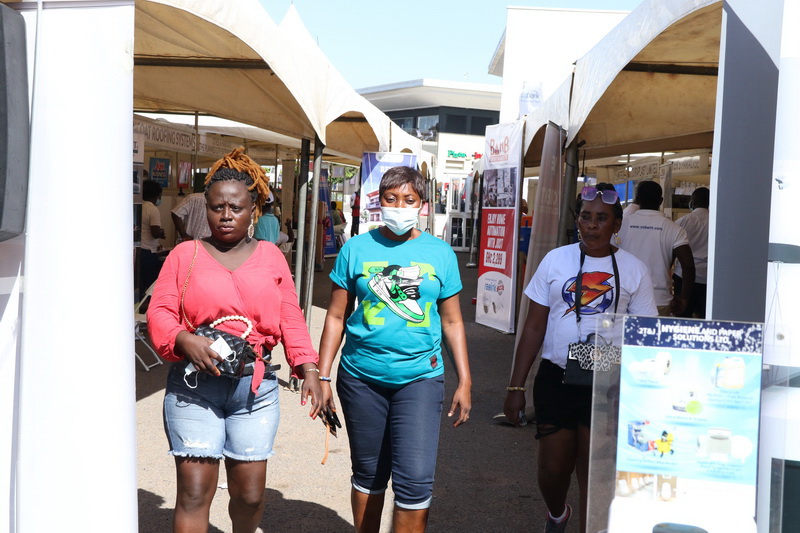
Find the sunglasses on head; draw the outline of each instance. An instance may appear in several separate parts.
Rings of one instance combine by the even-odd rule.
[[[619,198],[616,190],[599,190],[594,187],[584,187],[581,192],[581,198],[585,201],[592,201],[596,199],[599,193],[603,203],[611,205],[615,204]]]

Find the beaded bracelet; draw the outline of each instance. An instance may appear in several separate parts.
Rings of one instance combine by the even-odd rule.
[[[525,392],[527,391],[526,387],[518,387],[510,386],[505,389],[510,392],[514,392],[518,391],[521,392]]]
[[[320,376],[319,379],[320,381],[327,382],[331,382],[331,378],[329,377]]]

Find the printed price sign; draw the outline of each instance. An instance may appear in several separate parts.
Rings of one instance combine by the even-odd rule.
[[[484,265],[490,267],[501,269],[505,269],[506,261],[506,254],[504,251],[490,250],[484,250]]]

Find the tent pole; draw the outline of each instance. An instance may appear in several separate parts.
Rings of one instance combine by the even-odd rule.
[[[195,140],[193,149],[192,160],[192,171],[190,176],[190,180],[189,187],[192,193],[194,192],[194,178],[197,171],[197,167],[199,140],[199,122],[198,113],[199,112],[195,111],[194,116],[194,128]]]
[[[278,183],[278,177],[279,147],[277,143],[275,146],[275,151],[274,174],[274,188],[277,189]],[[279,219],[279,228],[282,228],[282,223]]]
[[[557,246],[562,246],[569,243],[569,239],[568,230],[574,222],[573,218],[572,208],[576,194],[576,182],[578,174],[579,157],[578,152],[579,150],[577,138],[567,147],[565,156],[566,160],[566,166],[563,185],[563,192],[561,202],[559,220],[559,228]]]
[[[317,232],[318,227],[319,201],[319,186],[323,152],[324,146],[318,136],[315,134],[314,155],[314,162],[312,184],[309,225],[309,244],[305,284],[305,304],[303,307],[305,314],[307,326],[310,327],[313,290],[313,282],[315,254],[317,247],[317,239],[321,239],[325,236]]]
[[[310,141],[304,138],[301,142],[300,167],[300,174],[298,180],[300,185],[297,206],[298,204],[297,223],[298,231],[296,241],[296,254],[294,274],[296,289],[300,305],[302,304],[303,274],[304,250],[306,227],[306,211],[307,181],[309,161]]]
[[[470,215],[472,222],[470,244],[468,263],[464,266],[467,268],[476,268],[477,266],[475,255],[477,249],[475,240],[480,238],[480,234],[476,226],[476,221],[480,219],[476,217],[476,201],[478,197],[476,191],[479,187],[482,178],[478,172],[474,172],[472,186],[470,196]],[[478,209],[480,209],[480,204],[477,205]]]

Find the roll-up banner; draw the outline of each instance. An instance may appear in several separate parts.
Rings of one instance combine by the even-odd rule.
[[[325,257],[335,256],[337,252],[335,241],[334,229],[330,207],[331,196],[329,180],[328,181],[329,169],[323,168],[320,173],[319,196],[319,201],[324,204],[324,212],[327,218],[327,223],[323,223],[323,235],[318,238],[323,238],[323,253]]]
[[[520,179],[522,168],[523,120],[486,127],[486,145],[484,159],[483,194],[477,298],[476,322],[507,333],[514,333],[515,305],[515,291],[517,271],[517,250],[520,194]]]
[[[416,154],[404,153],[372,152],[364,152],[361,177],[362,181],[360,210],[362,224],[367,224],[367,231],[382,225],[379,196],[379,184],[384,173],[392,167],[405,166],[416,168],[417,164]]]

